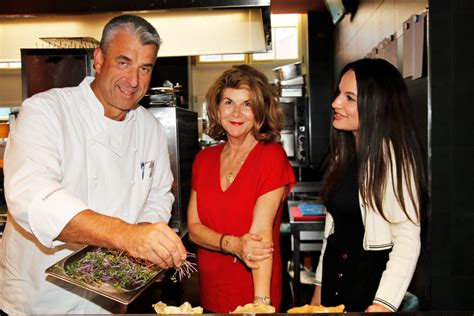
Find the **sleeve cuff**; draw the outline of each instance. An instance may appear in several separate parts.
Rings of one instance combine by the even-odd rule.
[[[168,212],[162,212],[159,214],[156,212],[149,212],[144,214],[139,218],[138,222],[158,223],[162,222],[164,223],[168,223],[172,215]]]
[[[393,312],[396,312],[397,310],[397,308],[395,306],[388,302],[380,298],[376,297],[375,297],[373,301],[374,304],[378,304],[383,306],[387,308]]]

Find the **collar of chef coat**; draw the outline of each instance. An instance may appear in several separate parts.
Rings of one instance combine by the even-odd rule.
[[[93,91],[91,87],[91,83],[96,79],[90,76],[86,76],[80,84],[81,89],[86,97],[88,102],[84,102],[86,106],[90,106],[91,110],[92,110],[105,119],[109,119],[104,116],[104,108],[102,104],[97,97]],[[135,119],[135,109],[128,111],[124,121],[129,121]]]
[[[104,107],[91,88],[91,84],[95,78],[88,76],[81,82],[80,86],[87,100],[84,104],[85,107],[94,112],[99,119],[103,129],[103,132],[99,133],[94,136],[93,140],[106,146],[117,155],[121,157],[122,142],[123,138],[121,133],[116,134],[117,129],[115,127],[119,124],[127,125],[128,124],[135,120],[135,109],[129,111],[123,121],[119,122],[112,122],[112,120],[104,115]],[[114,132],[110,132],[111,128],[113,128]],[[123,128],[120,130],[123,132]]]

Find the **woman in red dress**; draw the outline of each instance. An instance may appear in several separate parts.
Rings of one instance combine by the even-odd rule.
[[[225,71],[210,88],[206,96],[209,116],[209,135],[223,142],[216,146],[205,149],[198,154],[193,165],[192,189],[188,212],[188,229],[191,240],[198,245],[197,259],[199,275],[201,304],[206,310],[217,313],[227,313],[234,310],[237,306],[252,303],[272,304],[278,312],[281,301],[281,266],[279,236],[280,219],[283,202],[295,182],[294,175],[284,150],[278,142],[283,118],[279,105],[277,93],[263,73],[247,65],[239,65]]]

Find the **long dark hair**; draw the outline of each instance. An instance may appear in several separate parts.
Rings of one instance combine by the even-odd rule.
[[[280,107],[277,89],[268,83],[267,77],[260,71],[248,65],[236,65],[223,72],[211,86],[206,94],[207,110],[209,118],[209,122],[208,135],[216,139],[221,140],[227,139],[225,131],[220,122],[218,113],[223,91],[227,88],[238,89],[246,89],[250,92],[251,104],[251,108],[254,115],[255,125],[252,131],[255,138],[260,141],[267,142],[274,142],[279,140],[283,122],[283,113]]]
[[[384,194],[387,183],[389,171],[393,182],[394,192],[401,209],[413,223],[419,221],[426,206],[427,198],[427,181],[425,168],[415,127],[413,110],[406,85],[399,71],[390,63],[381,59],[361,59],[345,66],[341,72],[339,81],[346,72],[350,70],[354,71],[357,85],[357,105],[359,116],[359,130],[356,137],[352,132],[331,129],[331,144],[330,165],[325,176],[323,191],[323,198],[327,201],[329,193],[333,192],[352,159],[357,159],[359,165],[358,174],[359,191],[364,204],[379,212],[384,219],[389,221],[383,209]],[[406,193],[417,215],[416,219],[410,217],[407,211],[408,205],[405,205]],[[340,93],[337,87],[335,96]],[[404,192],[404,185],[408,191]]]

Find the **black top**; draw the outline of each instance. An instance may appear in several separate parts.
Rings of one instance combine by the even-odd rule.
[[[391,250],[373,251],[364,251],[363,246],[364,227],[359,204],[357,174],[358,163],[355,159],[351,164],[335,190],[328,197],[326,207],[333,217],[335,226],[335,233],[329,236],[323,260],[323,270],[321,303],[325,306],[334,306],[342,304],[346,305],[346,311],[357,312],[363,312],[372,302],[375,296],[381,276],[385,268]]]

